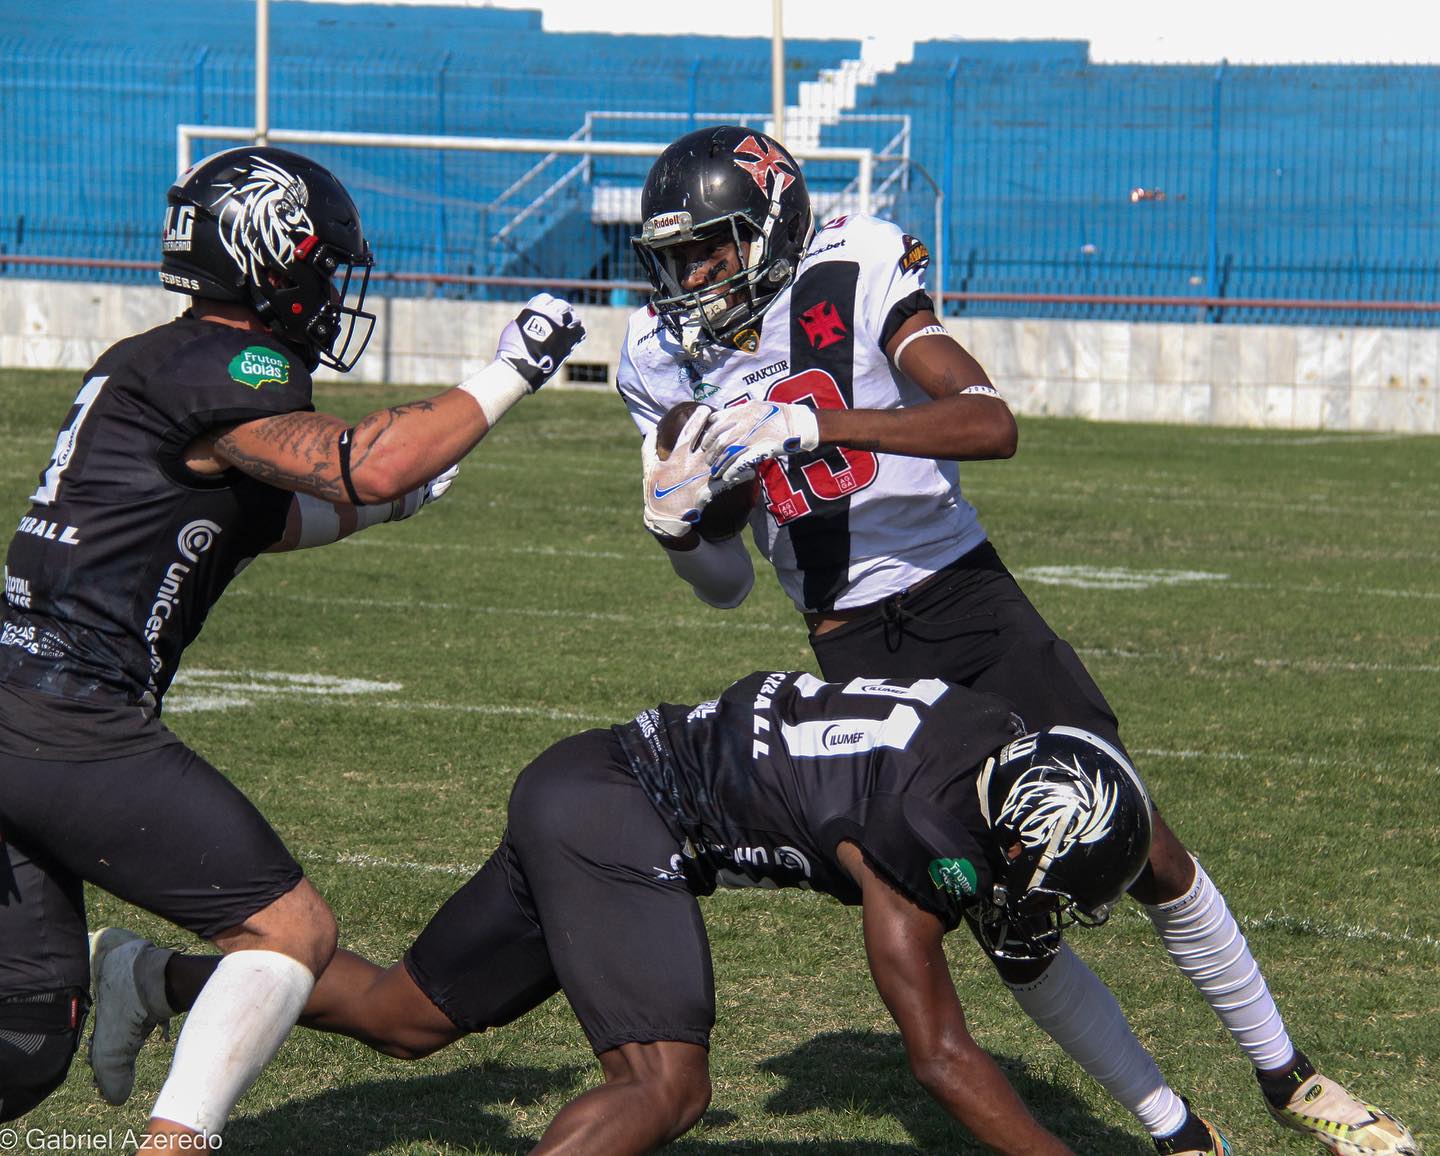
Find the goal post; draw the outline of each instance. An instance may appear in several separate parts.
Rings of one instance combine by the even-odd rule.
[[[494,202],[482,206],[487,241],[521,249],[526,242],[525,222],[537,231],[547,201],[566,185],[587,178],[590,161],[604,157],[652,160],[668,146],[668,142],[574,138],[561,139],[283,129],[270,127],[266,132],[266,143],[274,145],[307,145],[384,150],[426,150],[441,153],[503,154],[534,159],[521,179],[510,183]],[[801,147],[789,150],[801,162],[826,165],[829,174],[846,165],[840,176],[827,178],[825,189],[811,188],[817,222],[844,213],[879,213],[896,199],[893,190],[911,186],[910,175],[918,172],[933,200],[932,285],[938,296],[943,292],[942,200],[936,183],[911,158],[886,155],[868,147]],[[183,173],[192,165],[197,141],[251,142],[257,138],[255,126],[183,124],[176,125],[176,173]],[[614,224],[628,221],[639,227],[639,181],[616,188],[594,189],[584,211],[593,221]],[[571,168],[561,173],[551,166],[564,163],[562,158],[575,158]],[[406,279],[424,280],[424,273],[410,273]],[[502,284],[506,279],[497,275],[487,280]],[[485,276],[465,279],[485,282]],[[918,221],[911,228],[932,224]]]

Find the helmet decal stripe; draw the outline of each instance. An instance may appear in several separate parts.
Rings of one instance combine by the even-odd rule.
[[[1111,757],[1119,766],[1142,796],[1149,802],[1148,791],[1138,773],[1126,755],[1109,742],[1090,731],[1066,725],[1057,725],[1049,729],[1051,733],[1078,738],[1099,748]]]

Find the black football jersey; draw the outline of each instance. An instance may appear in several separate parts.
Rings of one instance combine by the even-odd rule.
[[[198,435],[227,424],[311,408],[311,378],[304,364],[270,336],[186,316],[112,346],[90,370],[59,431],[55,445],[9,547],[5,565],[6,607],[0,633],[0,685],[15,700],[33,702],[38,693],[102,709],[156,711],[184,650],[198,635],[211,607],[240,568],[281,538],[292,495],[232,469],[212,478],[194,474],[183,465],[184,450]]]
[[[661,705],[616,728],[633,770],[686,849],[672,866],[703,892],[718,886],[810,887],[851,904],[860,902],[860,889],[839,864],[835,849],[845,839],[856,843],[873,869],[919,906],[953,927],[980,895],[988,895],[999,856],[980,810],[975,780],[985,759],[1024,730],[1007,701],[935,679],[902,682],[868,678],[827,684],[806,673],[757,672],[732,685],[719,698],[695,707]]]

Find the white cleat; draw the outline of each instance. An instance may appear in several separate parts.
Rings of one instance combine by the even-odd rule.
[[[108,1103],[118,1106],[127,1102],[133,1088],[137,1053],[156,1026],[162,1025],[168,1038],[168,1017],[152,1013],[142,996],[136,973],[136,962],[147,953],[163,951],[133,932],[118,928],[103,928],[90,935],[90,967],[94,993],[93,1022],[88,1057],[97,1089]]]
[[[1283,1108],[1266,1102],[1271,1114],[1283,1126],[1311,1137],[1336,1156],[1421,1156],[1421,1146],[1403,1124],[1385,1111],[1355,1098],[1345,1088],[1316,1072],[1298,1087]]]

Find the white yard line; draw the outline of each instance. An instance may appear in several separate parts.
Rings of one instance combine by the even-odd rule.
[[[1412,439],[1421,435],[1397,432],[1362,432],[1339,434],[1319,434],[1307,437],[1289,438],[1267,437],[1258,435],[1225,437],[1218,436],[1204,439],[1208,444],[1238,446],[1262,446],[1279,450],[1288,448],[1327,445],[1359,444]]]
[[[1272,912],[1256,917],[1235,916],[1237,922],[1246,934],[1269,931],[1308,935],[1320,939],[1371,942],[1420,947],[1440,951],[1440,939],[1433,935],[1413,933],[1407,930],[1391,931],[1344,923],[1332,923],[1301,915]],[[1128,920],[1150,922],[1138,905],[1127,905],[1120,909]]]
[[[1191,655],[1164,651],[1139,651],[1116,648],[1094,647],[1076,647],[1077,653],[1088,659],[1115,659],[1169,663],[1187,666],[1197,662],[1238,665],[1277,670],[1293,669],[1309,673],[1370,673],[1433,674],[1440,673],[1440,664],[1406,664],[1357,662],[1337,659],[1317,658],[1284,659],[1253,656],[1249,657],[1220,654]]]
[[[543,707],[530,707],[507,704],[459,704],[440,702],[402,702],[382,701],[364,704],[368,707],[408,711],[420,710],[502,716],[540,717],[560,721],[572,721],[592,723],[613,724],[622,720],[615,714],[598,714]]]
[[[635,625],[650,632],[659,626],[672,626],[683,629],[717,627],[732,631],[803,634],[804,628],[798,618],[782,623],[737,622],[718,613],[713,617],[656,619],[645,615],[614,612],[578,611],[550,608],[485,606],[468,603],[305,595],[273,590],[261,591],[236,590],[227,597],[262,598],[270,602],[282,600],[312,605],[404,610],[432,610],[462,612],[489,615],[605,622]]]
[[[342,853],[333,856],[333,862],[339,865],[366,868],[380,868],[419,873],[426,873],[462,876],[470,876],[479,870],[480,864],[430,864],[401,860],[396,860],[365,854]],[[319,861],[322,856],[314,855],[301,856],[310,861]]]
[[[370,549],[401,549],[408,553],[448,551],[491,554],[500,553],[512,555],[599,560],[615,560],[644,563],[664,560],[657,552],[652,560],[649,554],[555,548],[543,546],[505,547],[466,542],[429,543],[404,540],[393,536],[385,537],[354,535],[344,540],[345,545]]]

